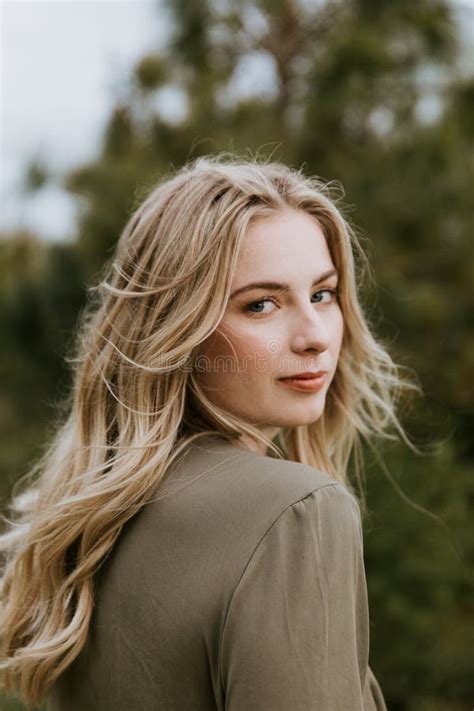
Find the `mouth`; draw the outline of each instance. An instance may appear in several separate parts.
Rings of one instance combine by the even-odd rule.
[[[327,371],[322,370],[315,372],[309,372],[299,373],[291,375],[278,378],[280,380],[313,380],[321,377],[327,373]]]
[[[316,373],[301,373],[296,376],[289,376],[277,379],[284,386],[300,392],[312,393],[317,392],[323,388],[325,384],[325,378],[327,371],[319,371]]]

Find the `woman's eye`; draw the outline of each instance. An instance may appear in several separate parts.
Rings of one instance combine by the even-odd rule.
[[[321,290],[320,290],[315,293],[316,296],[321,296],[325,294],[329,297],[324,300],[320,299],[315,303],[328,303],[332,301],[337,297],[338,293],[337,289],[329,288]]]
[[[248,312],[251,314],[264,314],[271,313],[272,309],[263,310],[265,304],[275,304],[274,300],[268,297],[266,298],[251,302],[244,306],[244,311]],[[336,299],[338,294],[338,289],[328,288],[315,292],[314,296],[318,297],[315,303],[330,303]]]
[[[271,311],[266,311],[266,312],[258,309],[259,306],[268,302],[269,303],[274,303],[273,300],[266,298],[268,299],[260,299],[262,300],[252,302],[248,304],[243,309],[252,313],[260,314],[264,313],[268,313]],[[257,307],[257,310],[254,310],[254,307]]]

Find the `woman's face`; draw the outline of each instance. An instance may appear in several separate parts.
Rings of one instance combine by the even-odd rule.
[[[273,438],[281,428],[312,423],[320,417],[324,409],[327,392],[336,370],[343,336],[343,318],[336,294],[338,279],[323,233],[316,219],[304,212],[288,209],[276,215],[254,223],[247,232],[232,285],[230,298],[220,324],[201,346],[197,362],[199,382],[212,402],[252,424]],[[308,371],[312,372],[325,371],[308,390],[296,389],[283,383],[280,378]],[[256,286],[256,282],[267,282],[266,286]]]

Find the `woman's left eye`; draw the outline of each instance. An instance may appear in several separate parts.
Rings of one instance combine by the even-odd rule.
[[[325,289],[315,292],[315,295],[329,294],[329,299],[326,300],[326,302],[331,301],[337,296],[337,289],[331,289],[327,288],[329,289]],[[321,300],[316,303],[321,303],[322,301]]]
[[[331,288],[326,288],[315,292],[314,296],[321,297],[314,303],[330,303],[336,299],[338,294],[338,290]],[[274,298],[267,297],[262,299],[255,301],[249,303],[244,306],[244,310],[254,315],[264,314],[269,312],[267,312],[257,310],[253,310],[255,307],[259,307],[267,302],[275,304]],[[329,297],[323,300],[323,295]]]

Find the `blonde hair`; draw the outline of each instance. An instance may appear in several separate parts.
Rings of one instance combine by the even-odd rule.
[[[11,504],[16,516],[0,539],[6,559],[1,580],[1,664],[3,688],[18,691],[27,704],[42,701],[58,676],[73,662],[85,644],[94,603],[94,573],[109,552],[126,522],[155,495],[166,471],[191,441],[215,431],[234,441],[245,435],[265,443],[274,455],[317,467],[351,490],[347,469],[352,452],[359,460],[361,440],[399,436],[408,441],[395,409],[402,390],[418,389],[399,370],[382,344],[373,337],[357,296],[359,281],[368,270],[358,239],[338,207],[330,184],[280,163],[222,154],[197,158],[154,187],[128,221],[97,286],[88,287],[91,295],[81,317],[73,354],[67,359],[73,365],[74,381],[65,412],[48,449],[26,476],[32,482]],[[202,342],[215,330],[224,314],[239,253],[250,223],[289,207],[314,215],[322,228],[339,277],[339,299],[344,321],[344,335],[337,370],[328,392],[324,413],[315,423],[284,429],[275,444],[255,428],[207,400],[192,364]]]

